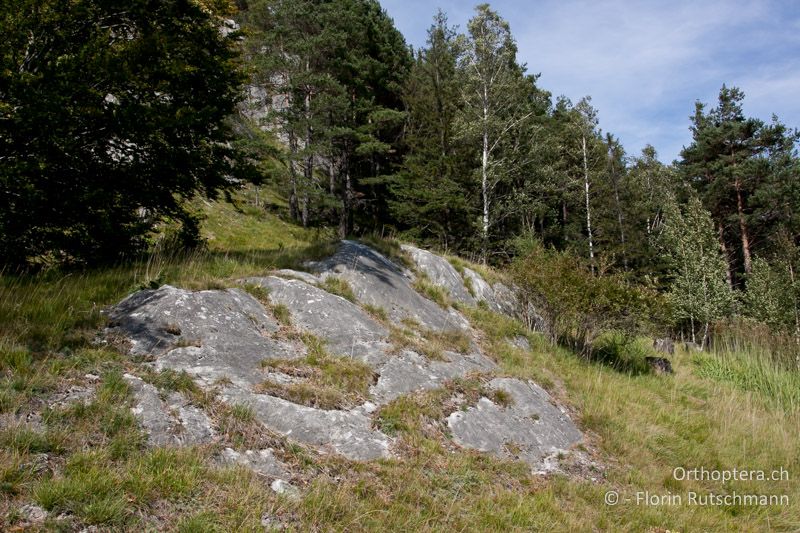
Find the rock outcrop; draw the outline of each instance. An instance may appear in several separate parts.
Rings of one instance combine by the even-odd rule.
[[[240,289],[189,291],[169,286],[136,292],[109,311],[108,337],[122,342],[132,356],[155,371],[168,370],[184,372],[223,405],[242,407],[269,431],[316,449],[320,453],[336,453],[353,460],[370,460],[394,455],[393,439],[381,431],[374,417],[381,406],[403,395],[443,386],[448,380],[474,374],[492,375],[498,366],[482,352],[468,320],[454,308],[441,306],[414,290],[418,274],[361,243],[345,240],[331,257],[308,265],[310,272],[286,270],[240,280]],[[523,460],[538,469],[552,456],[568,449],[583,438],[564,410],[556,406],[546,392],[535,384],[504,377],[489,380],[488,389],[502,389],[511,402],[504,407],[485,397],[465,411],[452,412],[446,421],[456,445]],[[296,403],[262,387],[270,374],[262,362],[307,364],[306,333],[324,341],[329,358],[350,358],[368,366],[375,375],[368,394],[349,408],[328,409]],[[217,441],[220,436],[215,418],[178,392],[161,391],[141,377],[125,375],[134,396],[134,412],[148,435],[150,445],[190,445]],[[419,271],[431,282],[446,290],[452,301],[473,307],[482,301],[496,312],[515,313],[513,292],[501,284],[490,285],[475,270],[463,269],[464,277],[446,259],[419,248],[404,246]],[[269,450],[238,450],[227,447],[220,456],[220,462],[241,465],[272,478],[287,478],[287,470]],[[440,349],[435,357],[421,348],[431,335],[464,340]],[[346,283],[354,296],[350,300],[326,291],[331,277]],[[310,386],[314,369],[283,376],[285,384]],[[413,340],[398,346],[397,331]],[[277,306],[282,308],[279,322]]]
[[[546,391],[534,383],[507,378],[496,378],[487,384],[490,389],[503,391],[509,396],[508,406],[501,406],[484,397],[474,406],[465,411],[456,411],[448,417],[447,422],[453,434],[455,442],[465,447],[502,456],[524,460],[533,466],[544,465],[547,459],[563,452],[582,440],[582,435],[564,410],[556,406]]]
[[[413,320],[426,329],[442,331],[459,329],[464,330],[468,329],[469,325],[465,318],[453,309],[443,309],[434,302],[420,295],[412,286],[415,276],[413,272],[395,263],[377,251],[363,244],[345,240],[334,255],[323,261],[310,265],[312,269],[319,273],[321,279],[331,276],[336,277],[348,283],[352,289],[357,300],[361,303],[385,310],[390,320],[397,323],[405,319]]]

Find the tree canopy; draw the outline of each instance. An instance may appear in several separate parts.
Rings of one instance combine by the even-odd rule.
[[[209,8],[198,3],[177,0],[153,1],[78,0],[69,2],[52,1],[5,0],[0,25],[4,39],[0,55],[0,252],[5,262],[18,264],[48,260],[97,262],[144,248],[149,230],[166,217],[181,221],[187,242],[197,238],[197,223],[183,202],[198,192],[212,197],[232,184],[233,176],[246,177],[247,165],[228,144],[232,137],[226,122],[241,94],[236,33],[222,33],[222,21]]]

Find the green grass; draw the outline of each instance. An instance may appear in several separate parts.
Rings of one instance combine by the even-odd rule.
[[[355,303],[356,301],[355,295],[351,287],[347,281],[341,278],[332,276],[327,276],[320,286],[328,292],[342,297],[351,302]]]
[[[395,352],[405,349],[411,350],[432,360],[441,361],[447,361],[446,351],[464,354],[469,353],[472,347],[472,341],[466,333],[455,330],[448,330],[441,332],[420,327],[416,322],[406,321],[406,327],[390,325],[389,341],[393,344]]]
[[[486,375],[449,381],[443,388],[401,396],[374,413],[373,425],[393,436],[398,458],[364,463],[313,453],[265,430],[249,406],[221,404],[212,394],[195,391],[185,374],[147,371],[110,348],[90,344],[103,319],[100,310],[139,287],[167,282],[191,288],[232,286],[234,279],[300,263],[331,251],[326,235],[282,223],[276,216],[244,206],[241,213],[229,206],[209,205],[209,252],[192,254],[158,253],[144,261],[86,272],[49,272],[26,276],[3,275],[0,281],[0,413],[16,421],[0,430],[0,530],[19,527],[19,506],[35,502],[51,511],[44,530],[78,530],[95,524],[102,530],[257,531],[265,515],[298,531],[800,531],[800,412],[797,408],[798,374],[770,351],[737,344],[716,344],[716,352],[699,354],[678,351],[672,359],[675,375],[659,376],[630,370],[643,356],[641,344],[609,351],[624,364],[584,360],[526,330],[521,323],[480,308],[462,308],[476,330],[482,350],[499,364],[494,374],[536,380],[566,407],[587,434],[586,451],[604,468],[601,472],[574,467],[572,476],[533,477],[526,465],[453,448],[445,421],[455,394],[467,407],[483,395],[504,406],[511,398],[485,389]],[[220,437],[219,444],[185,449],[149,450],[132,412],[123,372],[134,372],[164,391],[182,391],[212,415]],[[308,374],[318,390],[333,389],[351,405],[362,400],[374,375],[348,359],[330,357],[320,339],[295,333],[308,346],[307,359],[283,362],[287,371]],[[685,493],[689,490],[790,495],[790,504],[784,507],[604,505],[607,490],[631,497],[638,491]],[[291,466],[302,497],[294,501],[274,494],[264,480],[241,468],[219,468],[212,459],[222,446],[256,450],[271,448]],[[791,473],[788,482],[746,482],[676,481],[671,474],[675,466],[772,470],[781,466]],[[438,337],[409,322],[391,329],[396,341],[430,352],[427,356],[470,349],[463,337]],[[44,401],[77,384],[95,390],[85,403],[42,409]],[[522,351],[507,340],[524,335],[532,349]],[[25,422],[33,411],[41,411],[41,423]],[[101,376],[89,384],[85,374]]]
[[[413,288],[422,295],[430,300],[431,300],[444,309],[448,309],[451,304],[449,295],[445,289],[433,283],[424,275],[418,274],[418,275],[413,284]]]
[[[366,235],[358,238],[358,241],[376,250],[389,259],[401,266],[409,269],[414,270],[416,265],[409,255],[401,247],[401,242],[393,238],[387,238],[376,235]]]
[[[375,374],[371,367],[362,362],[346,357],[331,356],[324,348],[324,343],[315,336],[304,334],[303,339],[308,349],[307,357],[300,359],[266,359],[261,364],[267,370],[286,374],[302,381],[284,384],[268,380],[258,386],[256,391],[286,399],[295,403],[323,409],[347,409],[363,403],[367,399],[370,385],[374,384]]]

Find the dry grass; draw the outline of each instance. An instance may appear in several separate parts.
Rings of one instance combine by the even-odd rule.
[[[162,390],[180,390],[212,413],[225,444],[241,449],[275,448],[295,470],[302,497],[294,501],[274,494],[264,480],[240,468],[218,468],[212,458],[218,450],[213,447],[149,450],[131,412],[129,394],[121,373],[142,369],[111,349],[92,346],[89,341],[103,320],[99,310],[138,286],[168,282],[204,288],[318,254],[324,247],[304,251],[306,232],[294,227],[297,250],[291,247],[286,229],[265,214],[241,222],[254,234],[274,223],[285,249],[268,248],[268,237],[238,235],[237,216],[249,217],[226,207],[215,223],[211,255],[154,258],[150,261],[83,273],[47,273],[28,277],[3,276],[0,285],[0,414],[15,419],[0,430],[0,530],[21,528],[21,505],[39,503],[51,513],[42,530],[79,530],[96,524],[100,530],[261,531],[264,516],[298,531],[800,531],[800,414],[790,401],[774,401],[795,386],[793,380],[776,387],[777,374],[748,367],[752,353],[740,346],[718,346],[719,353],[700,356],[717,364],[713,371],[694,354],[679,352],[672,360],[675,376],[638,375],[580,359],[525,330],[520,323],[482,309],[465,310],[480,335],[481,348],[499,364],[498,374],[536,380],[565,404],[589,437],[585,446],[606,469],[593,481],[584,476],[533,477],[526,465],[455,448],[447,437],[448,400],[458,391],[468,403],[489,394],[480,375],[448,383],[444,388],[403,396],[384,406],[373,417],[375,425],[395,437],[399,458],[366,463],[314,455],[264,430],[248,407],[222,405],[211,395],[196,390],[182,373],[139,373]],[[629,498],[640,492],[789,494],[789,506],[644,506],[633,503],[606,506],[603,495],[612,489]],[[283,371],[295,371],[341,392],[364,394],[372,375],[347,366],[353,361],[328,357],[319,339],[305,338],[311,360],[284,362]],[[788,482],[748,482],[676,481],[671,473],[676,466],[773,470],[782,466],[791,473]],[[463,339],[427,338],[411,323],[392,331],[398,341],[464,349]],[[95,390],[88,403],[42,409],[46,400],[76,384]],[[528,339],[532,350],[520,350],[506,341],[521,334]],[[86,383],[88,373],[100,376],[99,382]],[[27,416],[41,412],[40,422]]]
[[[267,359],[262,362],[263,367],[269,371],[286,375],[299,380],[291,383],[280,383],[269,379],[263,382],[256,388],[256,392],[282,398],[303,405],[325,409],[347,409],[363,403],[368,398],[369,388],[375,381],[374,371],[366,364],[348,357],[333,356],[326,351],[321,340],[309,334],[303,334],[302,338],[308,350],[307,357],[300,359]]]

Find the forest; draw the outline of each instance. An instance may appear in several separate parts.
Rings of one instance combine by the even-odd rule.
[[[288,200],[287,218],[305,227],[334,228],[339,237],[373,235],[400,238],[492,265],[522,262],[537,246],[540,262],[568,253],[570,267],[647,294],[658,301],[652,319],[661,326],[704,345],[713,323],[734,318],[762,324],[778,335],[800,338],[799,290],[800,196],[797,132],[774,117],[769,123],[743,114],[744,92],[723,84],[716,102],[697,102],[687,124],[693,137],[675,162],[663,164],[652,146],[630,155],[612,133],[601,129],[589,95],[576,102],[550,93],[517,57],[517,46],[508,21],[486,4],[477,6],[464,31],[450,25],[444,12],[434,14],[425,47],[412,50],[376,0],[243,0],[234,5],[224,2],[125,2],[77,2],[69,8],[58,2],[5,2],[0,114],[0,246],[4,263],[13,268],[98,264],[146,252],[160,223],[175,223],[183,246],[200,247],[198,215],[189,207],[194,196],[227,197],[244,183],[278,192]]]
[[[428,28],[425,45],[411,47],[378,0],[0,0],[0,439],[0,531],[800,531],[800,132],[774,115],[767,121],[745,112],[757,95],[715,76],[712,101],[685,101],[685,146],[670,163],[650,145],[632,154],[605,125],[589,94],[575,101],[549,90],[537,64],[524,64],[523,29],[487,3],[475,6],[462,28],[433,6],[415,19]],[[749,479],[689,478],[701,468],[716,473],[761,472]],[[683,20],[699,3],[687,0],[668,3]]]

